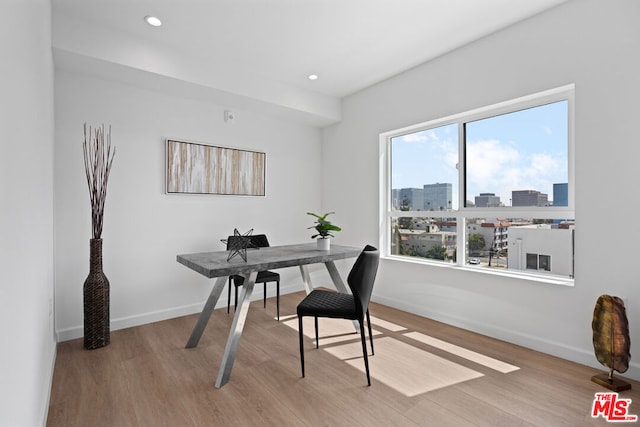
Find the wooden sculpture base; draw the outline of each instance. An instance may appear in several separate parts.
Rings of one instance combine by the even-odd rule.
[[[610,379],[607,373],[596,375],[591,378],[592,381],[610,390],[617,392],[623,391],[631,389],[631,384],[627,382],[617,378],[613,377]]]

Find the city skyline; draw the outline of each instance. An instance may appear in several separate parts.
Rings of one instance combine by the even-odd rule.
[[[566,206],[566,189],[567,183],[552,183],[553,189],[551,194],[545,193],[535,189],[524,189],[512,190],[512,193],[528,191],[538,192],[551,198],[548,199],[550,205],[560,202],[562,206]],[[397,193],[398,203],[402,203],[402,198],[406,197],[407,190],[414,190],[423,191],[426,186],[435,184],[446,185],[452,183],[432,183],[422,185],[424,186],[418,187],[392,188],[392,192]],[[497,194],[493,192],[484,192],[477,195],[468,195],[468,199],[467,202],[473,202],[477,197],[488,196],[494,196]],[[501,206],[511,206],[498,196],[500,199]],[[420,200],[421,204],[425,203],[426,198]],[[511,202],[513,197],[509,197],[509,201]],[[555,194],[559,191],[563,192],[560,194]],[[558,190],[558,188],[563,188],[565,189]],[[412,197],[408,197],[411,201]],[[425,208],[424,210],[429,210]]]
[[[482,193],[493,193],[500,197],[503,204],[509,207],[512,190],[536,190],[552,196],[554,183],[568,183],[568,105],[566,101],[553,103],[465,123],[465,133],[467,138],[466,151],[467,200],[473,201],[473,197]],[[391,185],[393,189],[412,188],[422,188],[424,184],[439,183],[452,183],[452,209],[458,209],[459,201],[458,168],[458,125],[454,123],[392,138],[392,180]]]

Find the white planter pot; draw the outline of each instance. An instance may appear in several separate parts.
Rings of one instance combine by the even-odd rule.
[[[320,250],[326,251],[330,250],[330,238],[320,238],[318,239],[317,240],[317,249]]]

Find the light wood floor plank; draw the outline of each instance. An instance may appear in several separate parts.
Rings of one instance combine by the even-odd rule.
[[[213,387],[233,316],[224,309],[215,310],[197,348],[183,348],[198,317],[194,315],[112,332],[110,346],[89,352],[82,349],[82,339],[58,344],[49,411],[48,426],[291,426],[492,426],[598,426],[609,425],[603,418],[593,419],[590,414],[595,392],[608,391],[590,381],[592,375],[605,371],[584,366],[377,304],[371,304],[370,310],[374,319],[374,343],[379,342],[379,354],[370,357],[372,386],[367,388],[357,334],[350,334],[353,326],[347,321],[345,328],[320,323],[321,347],[316,350],[312,336],[313,327],[305,326],[310,336],[305,337],[306,378],[300,378],[297,322],[275,321],[275,302],[271,299],[263,310],[261,300],[251,305],[229,383],[219,390]],[[281,296],[281,319],[295,315],[295,307],[305,294],[297,293]],[[622,397],[632,399],[630,413],[640,415],[640,383],[631,380],[633,390],[620,393]],[[501,373],[485,362],[490,359],[519,368]],[[435,377],[445,386],[433,388],[424,383]],[[417,333],[432,338],[416,340]],[[393,351],[403,352],[394,358]]]

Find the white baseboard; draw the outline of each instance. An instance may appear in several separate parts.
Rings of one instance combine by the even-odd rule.
[[[110,324],[110,330],[113,331],[160,321],[193,314],[201,312],[206,301],[202,301],[197,303],[170,308],[118,318],[112,318]],[[83,337],[84,333],[84,328],[82,324],[74,327],[58,330],[56,336],[58,342],[66,341]],[[302,287],[291,286],[281,286],[280,291],[282,295],[302,290]],[[227,307],[227,298],[221,297],[216,305],[216,309]],[[262,300],[263,296],[262,291],[252,293],[251,301]],[[267,294],[269,298],[275,296],[275,290],[271,286]]]
[[[478,333],[541,352],[598,369],[607,373],[608,369],[598,363],[591,348],[587,349],[568,346],[564,343],[548,340],[542,337],[523,334],[515,330],[505,329],[502,325],[498,326],[489,324],[478,323],[477,321],[450,315],[446,313],[430,311],[426,313],[423,308],[409,304],[405,301],[391,298],[373,296],[372,301],[404,311]],[[640,364],[631,362],[627,371],[623,374],[616,375],[640,381]]]
[[[427,313],[419,307],[408,304],[404,301],[391,298],[374,296],[372,301],[391,307],[485,335],[538,351],[606,371],[606,369],[596,361],[592,349],[585,349],[569,346],[563,343],[548,340],[544,338],[525,334],[499,326],[479,323],[477,321],[449,315],[445,313],[431,311]],[[201,311],[205,301],[198,303],[170,308],[111,320],[111,327],[113,331],[197,313]],[[58,342],[81,338],[83,334],[83,325],[57,331]],[[631,362],[628,371],[621,376],[640,381],[640,364]],[[300,291],[301,287],[293,286],[282,286],[281,295]],[[221,298],[215,308],[225,308],[228,300]],[[262,299],[262,292],[255,292],[252,296],[252,301]],[[267,296],[271,297],[275,295],[270,292]]]

